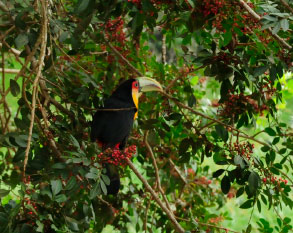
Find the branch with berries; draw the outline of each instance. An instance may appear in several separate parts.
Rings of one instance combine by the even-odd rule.
[[[245,1],[241,0],[239,0],[239,4],[246,10],[248,11],[248,12],[255,20],[260,21],[261,19],[261,17],[248,5]],[[272,33],[272,29],[270,28],[268,28],[269,33],[285,48],[289,50],[293,49],[292,48],[292,46],[291,46],[283,39],[276,34],[274,34]]]

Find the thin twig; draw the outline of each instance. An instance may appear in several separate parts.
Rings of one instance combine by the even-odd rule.
[[[165,92],[169,92],[167,91],[172,88],[170,87],[174,87],[173,86],[178,80],[183,78],[185,76],[183,75],[178,75],[176,78],[171,81],[169,85],[165,88]],[[192,73],[205,67],[206,66],[208,65],[203,65],[199,67],[198,67],[195,69],[191,69],[190,72],[186,73],[187,74]]]
[[[152,160],[153,165],[155,170],[155,173],[157,184],[158,189],[162,196],[168,209],[171,210],[171,208],[168,200],[161,186],[160,178],[159,174],[159,170],[157,165],[156,160],[151,147],[150,146],[147,139],[148,134],[148,130],[145,134],[144,139],[144,144],[145,144],[148,151]]]
[[[0,68],[0,72],[5,73],[11,74],[15,74],[19,73],[20,70],[18,69],[14,69],[4,68]]]
[[[0,36],[0,41],[2,41],[11,31],[15,29],[15,26],[14,25],[7,30],[6,31],[5,33]]]
[[[113,47],[111,43],[106,40],[105,41],[105,42],[110,49],[120,58],[131,68],[134,72],[140,76],[143,76],[143,74],[132,65],[118,50],[114,47]]]
[[[293,15],[293,8],[284,0],[280,0],[280,1]]]
[[[37,40],[33,49],[26,58],[25,62],[22,66],[21,70],[19,72],[15,77],[14,80],[17,81],[19,77],[23,76],[24,73],[27,68],[28,70],[27,65],[31,62],[32,58],[36,52],[42,40],[42,39],[41,35],[40,35]],[[10,87],[8,87],[4,94],[5,95],[7,95],[10,91]],[[0,100],[0,104],[4,101],[2,96],[2,99]],[[32,71],[30,75],[34,74],[33,73]]]
[[[144,227],[145,233],[147,233],[147,227],[148,213],[151,203],[151,198],[150,198],[147,205],[145,212],[145,214]]]
[[[161,208],[166,214],[173,224],[177,232],[184,233],[185,231],[177,221],[173,214],[165,205],[160,199],[156,193],[151,187],[146,180],[139,172],[134,165],[129,159],[126,159],[127,163],[129,166],[140,180],[141,180],[145,187],[150,193],[155,201],[158,203]]]
[[[14,48],[9,47],[9,50],[15,55],[19,56],[21,53],[22,52]],[[0,44],[0,48],[4,47],[3,46],[1,42]],[[11,28],[14,29],[14,27]],[[7,46],[6,43],[5,46]]]
[[[70,56],[62,49],[56,41],[56,39],[54,39],[55,44],[60,51],[68,58],[69,58],[70,61],[74,63],[86,73],[89,74],[90,74],[92,73],[88,71],[79,64]]]
[[[195,222],[199,225],[205,226],[218,229],[222,230],[226,230],[224,231],[227,232],[240,233],[240,232],[229,229],[224,227],[218,226],[211,224],[200,222],[199,222],[195,220]],[[179,217],[176,217],[176,219],[187,222],[190,222],[191,220]]]
[[[47,1],[43,0],[41,2],[42,20],[42,24],[41,41],[40,56],[39,58],[36,77],[33,83],[32,103],[31,118],[28,137],[27,146],[25,151],[25,155],[23,167],[23,178],[25,178],[25,172],[28,160],[28,158],[32,136],[33,127],[34,123],[35,111],[36,104],[37,92],[39,81],[44,63],[45,53],[46,53],[47,33],[47,27],[46,2]]]
[[[50,131],[49,130],[49,121],[47,115],[47,113],[40,102],[38,98],[37,98],[39,106],[39,108],[43,117],[44,122],[45,126],[44,134],[47,136]],[[62,155],[61,154],[57,147],[55,142],[53,138],[49,138],[48,136],[49,140],[48,138],[49,142],[49,144],[54,153],[56,154],[58,158],[61,158]]]
[[[172,96],[168,94],[165,92],[161,92],[163,95],[170,99],[174,102],[179,106],[183,108],[187,109],[193,113],[207,119],[212,120],[210,121],[216,122],[224,126],[228,129],[235,130],[233,131],[239,132],[244,134],[244,133],[230,125],[228,125],[225,123],[219,120],[213,118],[206,115],[201,112],[197,111],[190,107],[185,105]]]
[[[9,10],[7,6],[1,1],[0,2],[0,9],[5,12],[9,12]]]
[[[172,160],[172,159],[169,158],[168,160],[171,165],[176,172],[179,176],[182,181],[183,181],[185,185],[189,183],[187,181],[181,173],[179,169],[177,167]]]
[[[166,64],[166,34],[162,34],[162,63],[165,64]]]
[[[205,226],[218,229],[224,230],[226,232],[241,233],[237,231],[236,231],[223,227],[210,224],[207,223],[197,222],[199,225]]]

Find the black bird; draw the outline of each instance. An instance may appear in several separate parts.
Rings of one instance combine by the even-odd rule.
[[[93,117],[91,128],[91,140],[96,142],[101,145],[103,150],[110,148],[118,148],[122,151],[124,149],[132,128],[133,123],[137,116],[138,106],[138,100],[142,92],[155,91],[162,91],[161,85],[153,79],[145,77],[141,77],[139,78],[127,80],[120,84],[110,97],[104,102],[104,107],[99,108]],[[120,187],[120,181],[118,168],[111,164],[105,164],[106,173],[110,179],[110,183],[107,187],[107,194],[117,194]],[[122,109],[118,111],[111,111],[114,109]],[[109,112],[104,110],[109,109]]]

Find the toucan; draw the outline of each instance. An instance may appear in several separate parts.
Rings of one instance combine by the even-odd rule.
[[[94,115],[91,127],[91,140],[98,143],[102,147],[102,151],[108,148],[118,148],[122,151],[125,147],[133,125],[134,120],[138,117],[138,112],[139,98],[143,92],[156,91],[162,91],[162,86],[156,80],[146,77],[140,77],[135,79],[129,79],[121,83],[112,94],[109,98],[104,101],[104,106],[98,109]],[[120,180],[118,168],[111,164],[104,164],[106,170],[106,174],[110,180],[110,184],[106,186],[107,188],[107,194],[118,194],[120,187]]]

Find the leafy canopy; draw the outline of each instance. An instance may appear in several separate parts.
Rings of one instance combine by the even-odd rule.
[[[105,228],[125,232],[151,231],[156,232],[186,231],[229,232],[228,226],[238,231],[255,232],[289,232],[292,228],[290,215],[284,213],[292,211],[293,203],[292,198],[293,142],[291,117],[293,100],[292,65],[293,24],[292,0],[245,2],[241,0],[128,0],[30,1],[10,0],[0,1],[1,79],[0,156],[1,184],[0,231],[17,233],[30,232],[100,232]],[[90,117],[110,94],[120,81],[144,75],[154,78],[165,87],[165,94],[150,93],[140,98],[138,118],[128,142],[127,151],[120,152],[125,160],[121,169],[123,187],[117,197],[107,195],[107,185],[110,181],[102,166],[105,158],[96,144],[89,141]],[[243,226],[228,223],[233,213],[226,207],[234,198],[233,207],[246,221]],[[273,221],[269,220],[265,213],[274,213]],[[259,218],[252,213],[259,211]],[[132,155],[132,163],[126,160]]]

